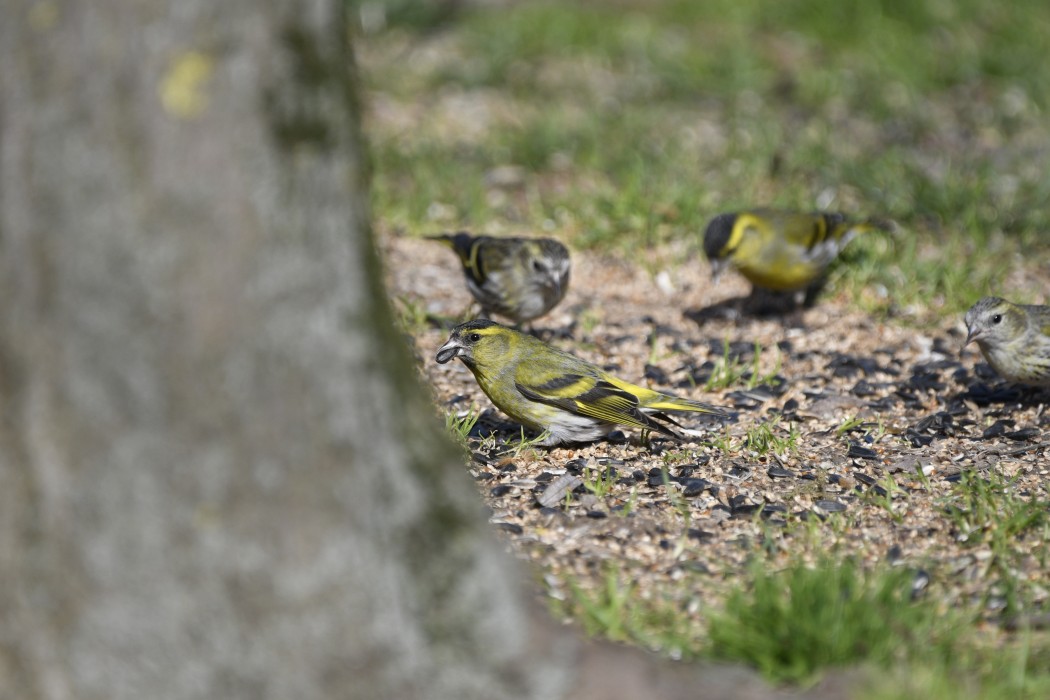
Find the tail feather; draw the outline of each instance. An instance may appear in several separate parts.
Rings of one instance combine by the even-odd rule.
[[[661,394],[656,400],[646,402],[645,408],[654,411],[665,411],[694,412],[708,414],[721,418],[729,418],[730,414],[724,408],[693,400]]]

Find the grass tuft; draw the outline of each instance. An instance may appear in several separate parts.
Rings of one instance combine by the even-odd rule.
[[[902,569],[885,569],[868,574],[849,561],[838,563],[828,559],[812,567],[798,563],[779,573],[753,568],[749,587],[730,593],[723,612],[715,616],[709,625],[710,655],[716,659],[748,662],[774,682],[808,683],[823,669],[863,661],[886,665],[905,659],[908,651],[922,646],[927,654],[948,655],[945,641],[951,637],[954,623],[933,603],[911,600],[913,572]]]

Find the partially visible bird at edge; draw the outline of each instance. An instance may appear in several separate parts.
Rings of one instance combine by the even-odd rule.
[[[1015,304],[1002,298],[989,296],[979,300],[966,313],[964,318],[967,329],[967,337],[963,347],[976,342],[988,364],[1004,379],[1020,384],[1043,387],[1050,386],[1050,306]]]

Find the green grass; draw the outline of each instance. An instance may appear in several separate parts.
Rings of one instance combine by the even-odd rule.
[[[709,609],[706,624],[685,609],[705,606],[688,597],[688,578],[676,589],[641,595],[626,563],[607,562],[597,587],[585,587],[572,578],[566,580],[570,595],[552,602],[556,615],[573,617],[593,636],[634,643],[677,658],[748,663],[776,684],[809,686],[835,667],[867,669],[858,685],[858,697],[883,700],[911,698],[1042,698],[1050,688],[1050,640],[1027,633],[1005,644],[974,636],[972,610],[947,610],[931,596],[913,595],[914,571],[903,568],[863,569],[848,559],[840,561],[828,556],[811,565],[795,560],[777,571],[768,559],[756,559],[745,581],[728,595],[722,609]]]
[[[770,452],[777,454],[783,454],[797,449],[800,432],[796,424],[791,424],[785,429],[780,426],[778,418],[753,425],[745,433],[742,447],[753,454],[764,455]]]
[[[450,411],[445,414],[445,425],[446,431],[454,441],[465,451],[469,451],[468,436],[476,424],[480,414],[476,406],[471,406],[468,410],[461,412]]]
[[[616,478],[615,472],[607,465],[600,465],[594,466],[586,465],[583,470],[584,487],[600,500],[609,495],[615,486]]]
[[[590,636],[599,636],[616,641],[632,642],[653,650],[661,651],[674,658],[692,657],[696,655],[695,643],[702,632],[701,626],[671,601],[659,599],[645,599],[639,596],[637,586],[631,582],[628,572],[620,570],[618,565],[610,563],[604,571],[600,585],[596,590],[586,589],[570,578],[568,585],[571,595],[565,602],[553,601],[555,614],[559,616],[571,615],[579,621]]]
[[[373,150],[373,208],[378,227],[417,235],[462,227],[499,233],[531,231],[556,236],[575,246],[637,260],[637,250],[675,242],[685,265],[700,260],[700,236],[711,215],[754,205],[833,209],[896,221],[896,231],[857,237],[833,268],[827,295],[839,293],[880,318],[917,321],[954,316],[990,292],[1025,302],[1050,302],[1040,286],[1007,273],[1022,264],[1035,271],[1050,266],[1050,168],[1050,63],[1042,54],[1050,28],[1050,3],[1040,0],[995,3],[979,0],[874,0],[862,3],[802,0],[620,0],[610,3],[520,2],[498,7],[413,0],[374,0],[356,14],[369,31],[357,41],[372,115],[366,126]],[[878,668],[870,698],[1050,697],[1050,642],[1034,633],[993,646],[971,621],[986,616],[985,600],[962,605],[950,624],[932,619],[935,602],[906,600],[902,570],[860,570],[849,562],[763,562],[745,575],[718,625],[703,626],[682,610],[688,576],[673,590],[642,599],[627,570],[608,569],[598,590],[576,586],[564,607],[593,633],[683,655],[744,659],[781,681],[812,679],[830,664],[859,662]],[[991,553],[989,598],[1003,599],[1008,612],[1031,609],[1034,585],[1019,575],[1021,543],[1049,539],[1046,502],[1018,492],[994,472],[985,479],[966,477],[944,502],[944,522],[966,543]],[[725,452],[784,453],[798,440],[796,427],[766,421],[711,440]],[[706,389],[751,388],[772,380],[780,366],[757,348],[748,362],[723,353]],[[799,524],[814,532],[808,551],[843,538],[852,529],[849,513]],[[866,502],[907,523],[908,484],[894,490],[887,480],[885,498],[866,490]],[[422,303],[405,299],[399,309],[406,330],[426,325]],[[674,485],[666,486],[670,509],[686,528],[691,510]],[[605,498],[613,488],[607,471],[587,473],[590,492]],[[884,434],[885,426],[845,419],[836,432]],[[592,308],[579,321],[585,338],[606,316]],[[491,176],[508,165],[521,174],[510,183]],[[449,430],[464,435],[470,430],[464,419]],[[780,548],[782,556],[796,544],[787,536]]]
[[[1004,273],[1022,251],[1035,264],[1050,259],[1039,236],[1050,228],[1050,172],[1044,166],[1050,137],[1050,66],[1040,49],[1050,31],[1050,5],[1039,0],[1006,3],[885,0],[866,3],[734,0],[591,3],[522,2],[506,7],[438,11],[435,3],[388,0],[369,6],[386,8],[386,27],[366,39],[365,76],[372,91],[418,107],[422,116],[412,129],[384,119],[368,125],[374,148],[374,209],[383,224],[417,233],[458,226],[497,230],[544,229],[581,247],[625,252],[684,238],[695,256],[705,222],[716,212],[762,204],[807,208],[821,206],[894,219],[901,228],[894,236],[873,235],[854,242],[833,276],[831,290],[845,290],[867,310],[892,315],[914,308],[937,315],[954,314],[988,292],[1025,297],[1025,290],[1004,290]],[[522,184],[508,189],[485,179],[494,169],[507,164],[522,168]],[[431,51],[423,61],[412,49],[433,45]],[[959,252],[945,260],[945,247]]]
[[[1050,501],[1020,494],[1009,479],[992,470],[987,477],[966,471],[943,507],[946,517],[951,524],[956,540],[973,547],[986,548],[990,554],[988,561],[990,587],[987,598],[1002,599],[1007,615],[1023,611],[1030,593],[1030,583],[1018,573],[1023,550],[1017,545],[1026,539],[1044,543],[1050,540]]]
[[[722,433],[709,439],[710,444],[727,454],[736,454],[744,452],[751,456],[762,456],[771,452],[779,456],[797,450],[801,432],[796,424],[791,423],[786,426],[781,424],[779,417],[764,421],[758,421],[747,427],[739,437],[735,438],[730,434],[729,426],[725,427]]]
[[[723,343],[723,355],[715,361],[715,366],[704,387],[706,391],[714,391],[738,386],[749,389],[774,382],[781,369],[781,356],[778,348],[774,346],[772,367],[766,371],[762,371],[762,348],[759,343],[755,343],[750,362],[746,362],[732,352],[727,338]]]
[[[769,572],[764,565],[753,568],[748,588],[735,590],[727,599],[724,611],[712,619],[709,627],[710,653],[715,659],[745,661],[776,682],[806,683],[813,680],[821,669],[864,661],[885,666],[908,659],[908,653],[921,648],[926,656],[942,660],[951,655],[947,642],[955,637],[953,627],[959,623],[932,603],[910,600],[913,573],[903,569],[863,572],[850,561],[838,562],[828,559],[813,567],[797,564],[781,572]]]

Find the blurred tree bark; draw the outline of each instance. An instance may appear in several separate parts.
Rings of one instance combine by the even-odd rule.
[[[368,226],[367,174],[344,2],[271,0],[5,1],[0,12],[0,610],[0,697],[53,699],[130,698],[417,698],[702,697],[693,679],[633,652],[584,645],[529,610],[517,569],[490,536],[459,455],[448,446],[418,386],[403,344],[391,323]],[[731,680],[746,698],[760,686],[736,673]]]

